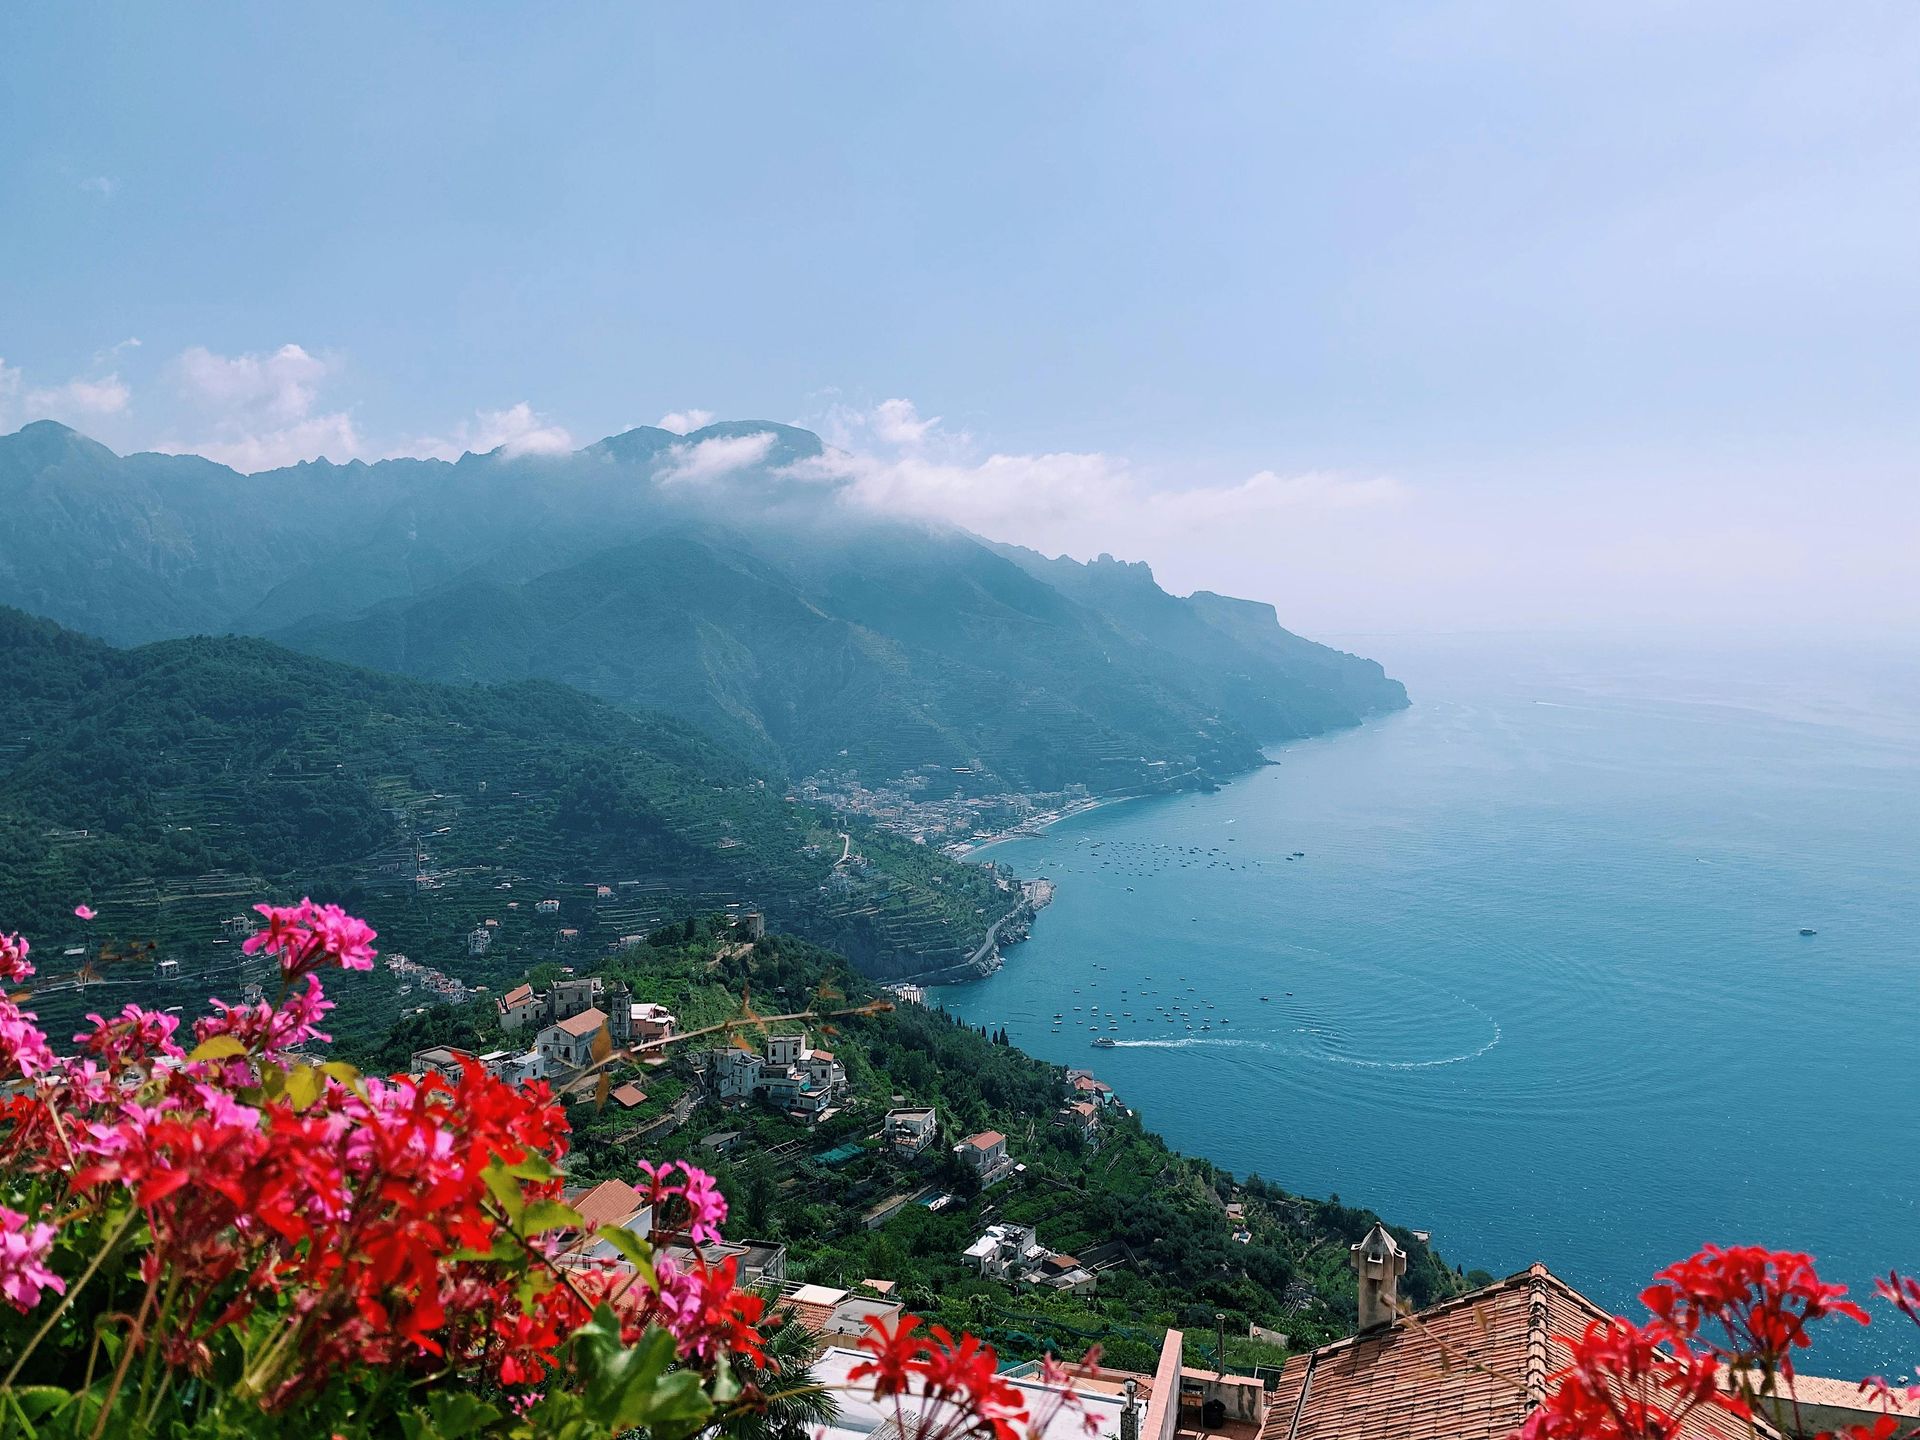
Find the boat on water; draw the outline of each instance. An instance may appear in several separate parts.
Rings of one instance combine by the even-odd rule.
[[[1092,1043],[1094,1048],[1116,1048],[1117,1042],[1113,1039],[1106,1036],[1101,1036],[1094,1039]]]
[[[1803,937],[1810,937],[1817,934],[1816,929],[1803,927],[1799,930],[1799,934]]]
[[[1261,1003],[1269,1003],[1270,997],[1266,995],[1259,996]]]

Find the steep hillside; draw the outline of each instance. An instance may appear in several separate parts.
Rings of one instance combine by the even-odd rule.
[[[881,975],[924,970],[963,959],[1015,900],[1000,877],[876,833],[842,836],[695,730],[667,717],[624,712],[549,682],[458,689],[327,663],[251,639],[184,639],[122,652],[14,611],[0,610],[0,684],[11,698],[0,750],[0,917],[61,945],[92,936],[68,912],[78,899],[95,905],[114,935],[155,940],[188,956],[233,952],[220,922],[256,901],[302,889],[380,908],[389,946],[473,982],[536,959],[591,954],[674,915],[730,902],[765,908],[777,922],[842,949]],[[499,944],[469,957],[468,932],[493,919]],[[858,867],[835,864],[847,848],[865,855]]]
[[[1134,1094],[1100,1110],[1093,1141],[1062,1123],[1064,1072],[923,1006],[909,1005],[811,1027],[848,1072],[849,1094],[813,1128],[770,1107],[701,1101],[702,1047],[672,1050],[665,1065],[617,1068],[610,1083],[633,1082],[646,1096],[634,1109],[584,1098],[570,1108],[576,1144],[568,1166],[573,1179],[631,1178],[636,1158],[684,1158],[715,1170],[741,1234],[788,1245],[790,1278],[843,1287],[870,1276],[897,1282],[916,1314],[983,1334],[1010,1356],[1076,1352],[1097,1341],[1110,1363],[1151,1370],[1165,1329],[1188,1327],[1191,1364],[1212,1359],[1214,1312],[1224,1312],[1233,1362],[1272,1365],[1282,1357],[1249,1334],[1250,1324],[1286,1332],[1303,1346],[1351,1332],[1356,1318],[1348,1248],[1376,1219],[1363,1208],[1296,1197],[1254,1176],[1243,1179],[1170,1149],[1151,1131],[1153,1098]],[[602,964],[600,973],[669,1008],[690,1028],[740,1018],[748,993],[761,1014],[858,1005],[875,993],[836,956],[791,937],[767,936],[748,946],[720,916],[661,931]],[[963,1253],[989,1221],[1032,1224],[1046,1245],[1101,1266],[1095,1294],[1070,1296],[982,1277]],[[383,1044],[348,1050],[350,1058],[378,1068],[404,1068],[416,1047],[455,1043],[479,1054],[504,1042],[486,1009],[448,1007],[402,1022]],[[949,1147],[981,1130],[1000,1131],[1025,1170],[985,1192]],[[1402,1292],[1419,1305],[1453,1292],[1461,1281],[1422,1238],[1396,1229],[1410,1261]],[[892,1155],[881,1130],[884,1113],[900,1104],[934,1107],[941,1141],[917,1159]],[[862,1219],[892,1201],[946,1197],[941,1205],[904,1203],[893,1218],[869,1227]],[[722,1129],[740,1136],[730,1155],[715,1155],[700,1139]],[[675,1102],[698,1103],[676,1127],[670,1112]],[[741,1040],[758,1046],[764,1032],[749,1026]]]

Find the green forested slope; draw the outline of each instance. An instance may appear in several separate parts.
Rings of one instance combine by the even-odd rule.
[[[152,938],[191,954],[225,942],[218,922],[256,900],[300,890],[380,910],[387,945],[473,979],[564,945],[586,954],[672,914],[732,901],[766,909],[777,921],[832,942],[884,973],[937,965],[964,954],[1010,901],[991,875],[880,835],[856,835],[871,872],[823,890],[842,843],[821,819],[685,723],[626,712],[549,682],[452,688],[324,662],[253,639],[184,639],[122,652],[14,611],[0,610],[0,684],[12,698],[0,747],[0,918],[49,941],[74,936],[73,903],[88,899],[116,934]],[[501,921],[501,949],[475,962],[466,957],[466,932],[488,918]],[[561,899],[561,912],[534,920],[537,900]]]

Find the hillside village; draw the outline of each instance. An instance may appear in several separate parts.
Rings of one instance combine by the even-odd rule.
[[[571,1202],[616,1224],[639,1225],[636,1161],[685,1158],[712,1171],[733,1204],[728,1246],[746,1270],[800,1305],[909,1303],[920,1314],[984,1334],[1012,1358],[1076,1352],[1097,1341],[1112,1360],[1151,1368],[1168,1328],[1215,1332],[1214,1314],[1226,1315],[1228,1359],[1241,1367],[1278,1364],[1289,1345],[1336,1337],[1353,1323],[1346,1249],[1375,1218],[1336,1203],[1305,1200],[1168,1151],[1097,1072],[1048,1066],[951,1019],[916,985],[877,990],[828,951],[766,931],[759,917],[723,915],[664,929],[596,965],[538,966],[499,994],[407,1015],[369,1062],[426,1073],[474,1061],[509,1079],[544,1079],[568,1100],[576,1139],[568,1164]],[[1415,1235],[1397,1232],[1416,1262],[1409,1288],[1423,1299],[1450,1293],[1462,1283]]]

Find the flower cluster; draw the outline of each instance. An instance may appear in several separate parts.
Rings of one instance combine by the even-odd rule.
[[[26,1215],[0,1205],[0,1294],[23,1314],[38,1304],[44,1292],[64,1293],[65,1282],[45,1266],[56,1232],[54,1225],[43,1223],[28,1224]]]
[[[318,904],[304,898],[296,905],[283,907],[261,904],[253,908],[266,919],[266,927],[245,941],[242,949],[249,955],[262,952],[279,957],[283,979],[290,981],[330,965],[353,970],[370,970],[377,953],[370,945],[377,932],[335,904]]]
[[[944,1327],[936,1325],[923,1330],[921,1318],[904,1314],[892,1329],[875,1319],[859,1345],[874,1357],[849,1371],[850,1380],[871,1380],[875,1397],[894,1400],[900,1433],[940,1440],[973,1433],[997,1440],[1017,1440],[1017,1423],[1028,1418],[1022,1392],[998,1375],[995,1351],[969,1335],[956,1340]],[[906,1416],[907,1402],[917,1397],[919,1404],[910,1422]]]
[[[1549,1394],[1518,1433],[1515,1440],[1670,1440],[1686,1432],[1697,1410],[1754,1423],[1767,1412],[1796,1412],[1794,1354],[1811,1344],[1810,1325],[1833,1316],[1867,1324],[1870,1316],[1846,1297],[1847,1287],[1821,1280],[1809,1255],[1750,1246],[1708,1248],[1659,1272],[1641,1297],[1651,1317],[1643,1325],[1619,1318],[1593,1322],[1580,1337],[1561,1337],[1570,1352],[1567,1364],[1553,1376]],[[1908,1440],[1909,1433],[1891,1413],[1816,1439],[1825,1440]],[[1894,1274],[1879,1285],[1879,1293],[1920,1324],[1920,1285]],[[1865,1402],[1894,1399],[1895,1392],[1882,1381],[1867,1381],[1861,1387]]]
[[[279,957],[283,986],[277,1002],[220,1003],[192,1025],[190,1050],[176,1016],[128,1004],[115,1016],[90,1015],[72,1056],[56,1056],[21,995],[0,995],[0,1202],[0,1268],[0,1354],[20,1344],[14,1375],[0,1381],[0,1409],[15,1378],[39,1385],[86,1369],[77,1353],[99,1324],[125,1333],[101,1411],[155,1417],[155,1404],[184,1387],[278,1414],[281,1426],[322,1393],[388,1394],[383,1377],[439,1376],[498,1394],[503,1423],[563,1426],[583,1417],[581,1395],[640,1372],[603,1349],[668,1336],[665,1357],[721,1396],[728,1366],[757,1363],[764,1300],[740,1289],[734,1260],[676,1266],[638,1239],[619,1266],[584,1265],[561,1252],[583,1222],[564,1202],[560,1169],[570,1138],[564,1113],[544,1085],[511,1086],[469,1059],[456,1077],[362,1077],[349,1066],[308,1064],[299,1054],[330,1008],[318,971],[371,966],[373,930],[336,907],[307,901],[259,908],[265,923],[244,949]],[[718,1240],[727,1207],[709,1175],[689,1165],[643,1166],[663,1227],[703,1243]],[[659,1433],[690,1432],[718,1403],[677,1392],[675,1419],[654,1417]],[[0,977],[15,983],[33,975],[25,939],[0,934]],[[604,1422],[623,1429],[647,1407],[631,1395]],[[8,1330],[5,1314],[25,1315],[30,1330]],[[603,1348],[580,1347],[597,1325]]]
[[[643,1160],[638,1167],[648,1183],[647,1198],[654,1211],[654,1224],[662,1230],[684,1232],[696,1245],[718,1241],[727,1213],[727,1203],[707,1173],[682,1162],[670,1162],[658,1166]],[[676,1180],[673,1173],[680,1171],[680,1178]]]
[[[736,1259],[709,1260],[728,1208],[711,1175],[685,1163],[640,1164],[657,1234],[687,1239],[694,1254],[682,1264],[620,1228],[588,1233],[561,1188],[570,1127],[546,1085],[511,1086],[468,1058],[455,1076],[366,1078],[345,1064],[314,1064],[302,1054],[330,1009],[319,971],[371,967],[373,930],[335,905],[256,906],[265,922],[244,949],[279,959],[279,998],[239,1005],[219,1001],[183,1035],[178,1017],[129,1003],[117,1015],[90,1014],[70,1056],[57,1056],[19,994],[0,990],[0,1203],[0,1275],[0,1415],[25,1414],[14,1382],[31,1387],[34,1413],[85,1414],[74,1433],[209,1435],[335,1433],[327,1415],[353,1415],[352,1433],[610,1437],[635,1430],[681,1440],[753,1412],[777,1366],[763,1347],[764,1297],[741,1289]],[[996,1376],[993,1351],[937,1329],[885,1350],[885,1375],[904,1365],[924,1406],[903,1432],[917,1440],[1012,1440],[1021,1394]],[[26,940],[0,934],[0,982],[32,977]]]

